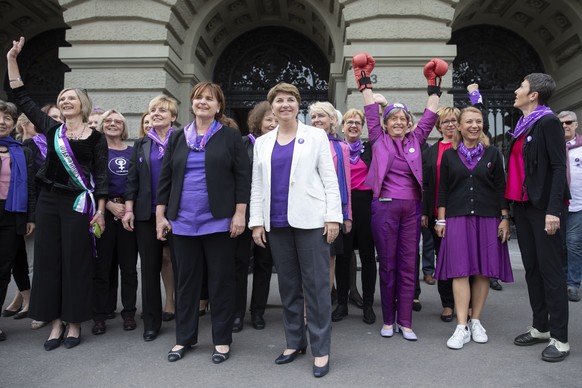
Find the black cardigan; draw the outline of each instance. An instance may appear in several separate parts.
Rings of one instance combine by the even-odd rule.
[[[502,153],[496,148],[491,146],[485,149],[481,158],[471,171],[466,167],[455,149],[448,149],[443,154],[441,165],[438,198],[438,207],[446,207],[446,217],[457,216],[501,217],[501,209],[508,209],[508,202],[505,198],[505,178]]]
[[[207,189],[211,212],[214,218],[228,218],[234,216],[236,205],[241,203],[248,204],[250,199],[251,181],[251,165],[239,131],[229,127],[223,127],[212,136],[206,145],[204,153]],[[176,219],[180,203],[184,181],[185,167],[190,150],[187,145],[183,129],[172,133],[169,140],[164,157],[159,179],[156,200],[157,205],[166,205],[166,217],[171,220]]]

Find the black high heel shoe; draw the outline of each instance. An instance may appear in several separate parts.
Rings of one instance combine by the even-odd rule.
[[[79,333],[78,337],[76,337],[68,336],[64,339],[63,344],[66,349],[70,349],[77,346],[81,343],[81,327],[79,327]]]
[[[306,352],[306,347],[305,347],[298,349],[291,353],[287,355],[286,356],[283,352],[279,357],[276,358],[275,363],[279,365],[285,364],[293,362],[298,355],[307,353]]]
[[[320,367],[319,367],[314,364],[313,367],[313,373],[314,377],[318,378],[323,377],[329,373],[330,363],[330,359],[328,356],[328,360],[327,362],[324,366]]]
[[[44,344],[44,347],[46,351],[50,351],[55,349],[59,347],[61,345],[66,330],[66,326],[63,324],[61,324],[61,332],[58,338],[50,339],[46,340]]]
[[[167,357],[169,362],[174,362],[179,360],[183,358],[187,348],[186,346],[185,346],[180,349],[176,350],[171,349],[168,353]]]

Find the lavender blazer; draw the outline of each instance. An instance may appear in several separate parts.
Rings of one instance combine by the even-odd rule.
[[[369,140],[372,146],[373,152],[372,160],[365,183],[373,189],[373,198],[378,198],[387,172],[389,171],[394,160],[396,149],[391,136],[384,132],[381,126],[378,104],[373,104],[364,106],[369,134]],[[419,193],[422,191],[422,158],[421,145],[425,143],[435,124],[438,118],[437,114],[429,110],[425,109],[423,115],[414,131],[412,131],[405,135],[403,140],[404,157],[417,181]]]

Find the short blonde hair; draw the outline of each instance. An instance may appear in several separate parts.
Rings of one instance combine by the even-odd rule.
[[[119,115],[122,121],[122,131],[121,140],[125,140],[128,138],[128,134],[127,123],[125,117],[118,111],[114,109],[111,109],[106,111],[101,115],[99,123],[97,130],[102,133],[103,133],[103,128],[105,119],[109,117],[110,115],[115,113]]]
[[[461,112],[459,116],[459,126],[454,133],[453,138],[453,147],[456,151],[462,139],[460,128],[462,125],[462,119],[465,114],[470,113],[476,113],[483,116],[482,112],[478,109],[472,106],[464,108]],[[485,134],[482,127],[480,136],[479,141],[486,149],[490,144],[489,138]]]
[[[92,113],[92,102],[87,93],[86,90],[77,88],[64,88],[59,94],[57,98],[57,106],[59,106],[59,102],[61,98],[64,93],[70,91],[74,91],[78,98],[80,102],[81,111],[82,117],[84,123],[88,122],[88,118]]]
[[[365,115],[363,111],[358,109],[351,108],[343,114],[343,123],[347,122],[347,120],[355,116],[359,117],[362,122],[362,127],[365,123]]]
[[[278,94],[285,93],[293,95],[297,100],[299,105],[301,105],[301,97],[298,89],[296,86],[283,82],[281,82],[270,89],[267,95],[267,99],[271,105]]]
[[[163,94],[155,97],[149,102],[148,107],[148,112],[151,112],[155,108],[160,106],[166,108],[173,116],[178,117],[178,103],[175,99]]]
[[[454,115],[458,123],[459,122],[461,113],[461,111],[459,108],[446,106],[445,107],[441,107],[437,109],[436,114],[439,116],[435,125],[436,128],[439,133],[442,133],[440,128],[443,120],[448,116],[452,114]]]
[[[338,117],[336,109],[334,108],[332,104],[328,102],[323,102],[317,101],[312,103],[309,107],[310,114],[317,113],[322,113],[328,116],[331,120],[330,134],[336,134],[338,127]]]
[[[21,114],[18,118],[16,122],[16,134],[15,136],[16,140],[22,141],[24,137],[25,131],[25,126],[31,123],[27,116],[25,114]]]

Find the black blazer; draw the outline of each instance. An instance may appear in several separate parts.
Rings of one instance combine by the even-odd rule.
[[[422,153],[423,175],[422,213],[422,215],[430,218],[434,218],[434,210],[436,203],[436,193],[438,189],[436,186],[436,173],[439,145],[442,140],[441,138],[437,143],[424,149]]]
[[[566,201],[571,198],[566,178],[566,151],[564,130],[559,119],[553,115],[545,115],[532,126],[525,135],[522,151],[524,160],[525,176],[524,186],[529,199],[533,206],[551,215],[559,217],[565,208]],[[511,150],[516,140],[512,138],[507,156],[511,155]]]
[[[152,141],[149,137],[145,136],[136,140],[134,144],[132,154],[130,159],[126,184],[124,199],[134,201],[133,212],[136,221],[148,221],[152,215],[152,196],[151,177],[150,156]]]
[[[363,151],[360,157],[364,162],[369,169],[372,159],[372,148],[371,144],[367,141],[366,141],[364,142],[363,143]]]
[[[207,188],[211,212],[214,218],[228,218],[234,215],[237,204],[241,203],[248,204],[250,199],[251,179],[251,165],[239,130],[224,126],[213,135],[208,142],[204,151]],[[172,133],[167,146],[159,179],[156,204],[167,205],[166,212],[166,217],[171,220],[176,219],[180,203],[184,181],[185,167],[190,150],[187,145],[183,129]]]

